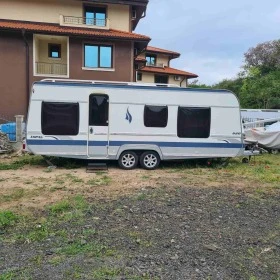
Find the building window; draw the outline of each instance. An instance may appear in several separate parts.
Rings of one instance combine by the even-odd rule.
[[[84,47],[84,65],[85,67],[94,68],[112,68],[113,55],[112,52],[112,46],[88,45],[87,43]]]
[[[137,73],[137,81],[142,81],[142,73],[138,72]]]
[[[169,77],[166,75],[155,75],[155,83],[160,84],[168,84]]]
[[[104,95],[90,95],[89,104],[89,125],[92,126],[108,126],[108,115],[109,107],[108,96]]]
[[[47,135],[66,135],[73,136],[78,135],[79,131],[79,103],[49,102],[42,102],[41,121],[42,134]]]
[[[49,44],[48,46],[49,58],[61,58],[61,45],[59,44]]]
[[[163,128],[167,126],[168,120],[168,107],[166,106],[147,106],[146,104],[144,111],[144,123],[145,127],[156,127]]]
[[[104,7],[98,7],[86,6],[84,7],[84,11],[85,23],[88,25],[92,25],[99,26],[103,27],[106,26],[106,8]]]
[[[155,66],[156,64],[157,56],[155,55],[151,55],[147,54],[146,56],[147,66]]]
[[[178,110],[178,114],[177,133],[179,138],[209,138],[210,134],[211,116],[211,109],[209,108],[195,108],[179,107]]]

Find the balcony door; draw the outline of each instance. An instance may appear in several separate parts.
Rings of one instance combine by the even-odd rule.
[[[168,75],[155,75],[155,83],[166,84],[168,84]]]
[[[84,12],[85,22],[87,25],[91,25],[105,27],[106,25],[106,9],[105,7],[101,7],[85,6],[84,8]]]

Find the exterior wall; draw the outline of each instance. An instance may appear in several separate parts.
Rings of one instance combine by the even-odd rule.
[[[152,73],[142,72],[142,81],[136,81],[139,83],[154,83],[155,81],[155,73]],[[174,79],[174,75],[169,75],[169,84],[171,84],[175,85],[180,86],[182,80],[178,81],[175,81]],[[186,81],[185,79],[182,83],[181,87],[186,87]]]
[[[46,38],[47,39],[39,40],[37,38],[37,44],[35,43],[37,58],[36,62],[54,63],[58,63],[67,64],[67,39],[61,40],[49,40]],[[48,49],[49,51],[48,44],[50,43],[52,43],[57,44],[55,43],[61,44],[61,58],[57,59],[49,58],[48,53]]]
[[[169,64],[169,56],[160,54],[158,54],[157,57],[156,63],[159,64],[164,64],[166,66],[170,65]]]
[[[84,62],[84,43],[101,43],[100,41],[93,41],[89,39],[71,38],[69,42],[70,48],[69,52],[70,60],[70,78],[73,79],[99,80],[114,81],[133,81],[133,70],[131,62],[133,59],[132,50],[133,50],[131,42],[104,42],[103,40],[102,44],[108,44],[113,45],[113,71],[110,69],[104,71],[100,70],[83,70]]]
[[[21,31],[13,32],[5,32],[0,30],[0,116],[13,120],[15,115],[22,114],[26,117],[29,101],[27,95],[26,62],[26,47],[22,36]],[[70,79],[98,80],[119,81],[133,81],[133,67],[131,61],[133,61],[133,44],[130,42],[105,42],[114,46],[114,71],[95,71],[83,70],[83,42],[93,42],[89,39],[75,38],[69,38],[70,70]],[[29,63],[30,67],[29,72],[29,90],[33,82],[41,80],[45,78],[50,78],[50,76],[33,76],[33,34],[26,34],[29,46]]]
[[[2,0],[0,6],[1,6],[0,13],[0,18],[3,19],[18,20],[40,22],[59,23],[59,14],[63,15],[81,17],[83,16],[82,2],[75,1],[59,0],[61,1],[53,0]]]
[[[0,5],[0,19],[18,20],[40,22],[54,23],[59,24],[60,22],[60,15],[78,17],[83,17],[83,5],[82,1],[66,0],[1,0]],[[110,28],[120,30],[126,31],[130,31],[130,23],[131,23],[129,6],[123,5],[118,5],[108,5],[107,16],[110,21]]]
[[[155,74],[151,73],[142,72],[142,81],[136,81],[139,83],[154,83],[155,81],[154,75]]]
[[[26,80],[26,50],[25,45],[20,32],[14,33],[8,33],[0,31],[0,101],[0,117],[2,116],[10,120],[14,120],[14,116],[17,114],[22,114],[26,116],[27,101]]]
[[[121,30],[131,32],[131,25],[130,10],[129,6],[125,5],[108,5],[108,16],[107,16],[110,21],[110,28],[116,29],[117,30]]]
[[[168,55],[160,54],[155,54],[157,55],[157,59],[156,64],[164,64],[166,66],[170,65],[169,64],[169,57]],[[146,53],[142,53],[137,57],[145,59],[146,57]]]

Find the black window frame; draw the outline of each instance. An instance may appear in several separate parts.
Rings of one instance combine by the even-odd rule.
[[[62,48],[61,44],[57,44],[49,43],[48,46],[48,57],[54,59],[61,59],[61,54],[62,54],[61,52]],[[53,57],[52,54],[54,52],[58,52],[58,57]],[[54,51],[52,48],[56,48],[58,49]]]
[[[99,20],[97,19],[96,18],[96,13],[98,13],[98,9],[100,14],[100,10],[101,11],[104,11],[105,9],[105,20],[104,25],[100,25],[92,24],[94,25],[102,27],[105,27],[107,24],[107,15],[108,11],[107,10],[107,6],[97,6],[89,5],[85,4],[83,8],[83,12],[85,20],[86,25],[87,19],[86,14],[88,11],[94,14],[94,16],[93,20]],[[104,12],[101,12],[102,13]]]
[[[114,55],[113,51],[114,51],[113,45],[96,44],[92,44],[86,43],[84,45],[84,67],[89,68],[93,68],[93,69],[97,68],[106,69],[112,69],[113,67],[113,59]],[[92,67],[86,66],[86,50],[85,52],[86,46],[89,46],[98,47],[98,66],[96,67]],[[100,64],[100,48],[102,47],[110,47],[111,49],[111,66],[109,67],[103,67],[105,66],[101,67]]]
[[[144,110],[144,125],[145,127],[154,128],[166,128],[168,124],[168,120],[169,114],[168,106],[160,105],[162,106],[154,105],[145,105]],[[149,114],[152,115],[158,113],[163,114],[160,112],[153,112],[153,110],[154,108],[166,110],[165,116],[164,117],[160,115],[158,120],[155,120],[155,116],[149,116]],[[163,123],[160,123],[161,122]]]
[[[91,94],[89,97],[89,121],[88,119],[89,126],[104,127],[108,127],[109,125],[109,96],[105,94]],[[98,123],[95,123],[93,118],[92,117],[93,111],[91,105],[92,107],[91,99],[95,97],[102,97],[106,98],[107,110],[105,118],[104,122],[102,124]]]
[[[146,64],[149,66],[156,66],[157,60],[157,55],[155,54],[146,54],[145,60],[146,58]],[[151,63],[151,59],[149,58],[154,58],[155,60],[154,64]]]
[[[211,115],[212,117],[211,107],[191,107],[180,106],[178,107],[177,122],[177,135],[179,138],[200,139],[207,139],[210,137],[211,131]],[[196,123],[195,119],[190,119],[188,123],[191,124],[187,129],[185,124],[184,127],[181,123],[183,121],[181,117],[180,119],[181,114],[185,114],[184,110],[191,112],[192,110],[193,117],[198,117],[196,116],[195,116],[199,110],[203,111],[208,114],[207,119],[203,120],[206,122],[205,124],[204,131],[201,130],[203,127],[199,126],[195,127],[195,123]],[[196,129],[200,129],[200,130],[196,130]],[[206,111],[207,109],[208,113]]]
[[[68,136],[76,136],[79,134],[80,124],[80,107],[78,102],[47,102],[43,101],[41,105],[41,130],[43,135],[47,135]],[[58,120],[62,121],[61,120],[61,115],[60,115],[60,117],[58,113],[57,119],[52,119],[55,112],[46,112],[48,106],[55,106],[59,107],[61,104],[61,107],[71,106],[70,111],[72,114],[73,112],[74,107],[76,107],[75,115],[74,118],[72,118],[75,122],[72,128],[69,128],[69,120],[71,120],[68,115],[64,120],[65,124],[64,128],[61,122],[60,124]],[[51,122],[52,120],[54,124],[55,124],[59,126],[55,128],[51,128],[47,126],[50,125],[47,121]],[[59,131],[59,133],[56,133],[55,130]],[[63,130],[63,128],[67,129],[69,130]],[[60,110],[60,114],[63,112],[61,111]],[[53,129],[52,133],[50,130]],[[74,132],[69,132],[70,130]],[[61,108],[64,109],[65,111],[65,108]]]

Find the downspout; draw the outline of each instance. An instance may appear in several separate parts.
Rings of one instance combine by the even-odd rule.
[[[26,111],[27,113],[28,109],[30,96],[30,91],[29,87],[30,83],[30,77],[29,72],[30,68],[29,55],[29,45],[27,40],[25,36],[26,35],[26,31],[24,28],[22,31],[23,40],[25,44],[26,52],[26,99],[27,97]]]
[[[184,78],[180,83],[180,87],[182,87],[182,83],[186,80],[186,77],[184,77]]]

